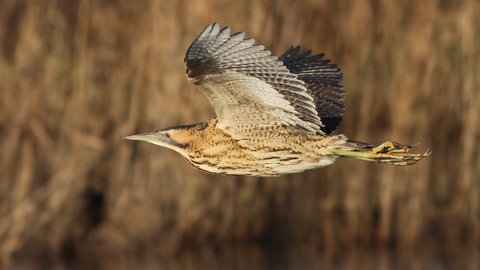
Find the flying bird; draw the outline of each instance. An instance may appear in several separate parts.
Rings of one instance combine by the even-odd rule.
[[[347,157],[395,165],[411,165],[429,154],[408,153],[417,147],[388,141],[377,147],[365,143],[348,140],[345,135],[329,135],[340,124],[345,106],[343,102],[345,94],[342,84],[342,74],[337,66],[322,58],[323,54],[310,56],[310,51],[300,52],[300,47],[291,47],[280,57],[273,56],[261,45],[255,45],[254,39],[245,39],[245,33],[241,32],[232,35],[229,27],[221,29],[218,23],[208,25],[187,50],[184,61],[188,79],[204,93],[214,107],[217,117],[197,124],[172,127],[156,131],[126,136],[125,139],[145,141],[174,150],[182,155],[193,167],[206,172],[229,175],[243,175],[267,177],[301,172],[331,165],[339,157]]]

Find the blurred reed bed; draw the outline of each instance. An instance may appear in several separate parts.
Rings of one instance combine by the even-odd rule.
[[[36,258],[71,261],[85,256],[150,249],[166,255],[190,245],[220,245],[226,243],[304,243],[326,250],[362,247],[409,247],[432,243],[444,246],[478,245],[480,237],[480,19],[480,3],[474,0],[452,1],[293,1],[212,1],[17,1],[0,1],[0,228],[1,258],[5,262]],[[214,112],[207,100],[184,76],[183,56],[190,43],[207,24],[216,21],[234,31],[244,31],[278,56],[292,44],[320,53],[342,68],[347,95],[347,113],[339,131],[352,139],[377,144],[389,139],[408,144],[421,142],[420,151],[433,150],[433,155],[410,167],[395,167],[352,160],[338,160],[334,166],[301,174],[269,179],[216,176],[195,171],[177,153],[151,145],[120,140],[124,135],[171,126],[199,122],[214,116]]]

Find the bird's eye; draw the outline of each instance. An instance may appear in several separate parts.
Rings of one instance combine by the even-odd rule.
[[[170,137],[170,133],[165,133],[166,138],[167,137]]]

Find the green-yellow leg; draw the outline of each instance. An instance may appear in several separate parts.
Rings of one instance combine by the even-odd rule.
[[[395,142],[388,141],[378,146],[373,148],[369,151],[349,150],[335,149],[331,151],[338,156],[354,158],[369,161],[383,163],[387,163],[393,165],[397,165],[401,166],[408,165],[412,165],[421,159],[430,154],[428,151],[424,154],[420,154],[408,153],[418,147],[416,146],[402,145]]]

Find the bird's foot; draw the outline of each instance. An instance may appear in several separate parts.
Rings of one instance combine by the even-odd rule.
[[[372,155],[372,161],[397,165],[403,166],[404,165],[412,165],[426,156],[431,155],[431,152],[427,150],[424,154],[412,153],[408,153],[418,148],[418,144],[412,145],[403,145],[396,142],[388,141],[376,147],[369,151]]]
[[[427,150],[424,154],[410,153],[409,152],[416,149],[418,145],[404,145],[394,142],[388,141],[376,147],[375,147],[368,151],[336,150],[331,151],[340,156],[349,157],[369,161],[401,166],[414,164],[423,158],[431,154],[431,152]]]
[[[396,142],[387,141],[369,151],[359,153],[365,154],[365,160],[402,166],[408,165],[412,165],[416,163],[421,159],[431,154],[431,152],[427,150],[428,151],[423,154],[408,153],[418,148],[418,144],[412,145],[406,145],[400,144]]]

